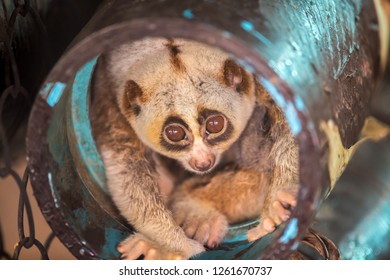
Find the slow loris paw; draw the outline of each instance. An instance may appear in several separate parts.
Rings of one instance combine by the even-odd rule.
[[[278,225],[286,221],[290,218],[292,209],[296,207],[296,197],[293,195],[285,191],[278,191],[274,200],[270,205],[268,209],[264,209],[258,226],[248,231],[247,236],[249,242],[253,241],[258,239],[269,233],[273,232]]]
[[[147,255],[147,254],[152,248],[152,246],[150,242],[140,234],[135,233],[131,235],[124,240],[117,246],[117,250],[121,253],[121,257],[122,259],[133,260],[140,258],[139,257]]]
[[[188,237],[208,246],[210,248],[214,248],[218,246],[221,242],[226,234],[228,230],[228,222],[225,216],[220,213],[216,211],[206,211],[202,212],[198,210],[194,212],[188,211],[189,212],[184,211],[179,213],[181,214],[174,215],[176,222],[181,226]]]
[[[151,242],[145,237],[142,234],[136,233],[127,238],[118,245],[117,249],[121,254],[122,259],[130,260],[134,260],[139,258],[143,255],[145,260],[177,260],[186,259],[190,257],[185,253],[171,252],[162,249],[155,245]],[[196,254],[203,250],[201,246],[200,248],[200,244],[190,244],[188,251],[192,252],[188,254]]]

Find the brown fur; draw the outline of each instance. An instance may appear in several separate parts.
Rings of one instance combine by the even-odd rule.
[[[227,59],[224,64],[223,70],[223,74],[222,79],[223,83],[230,87],[235,87],[238,92],[244,94],[249,94],[250,91],[251,93],[251,86],[253,83],[253,77],[252,77],[245,71],[234,61],[231,59]]]
[[[144,103],[147,101],[145,95],[144,95],[142,90],[137,83],[132,80],[130,80],[126,82],[125,89],[125,93],[123,96],[123,103],[125,108],[125,112],[129,114],[128,116],[127,114],[128,119],[133,113],[137,117],[140,113],[141,108],[140,107],[137,103]]]
[[[168,48],[170,52],[170,58],[171,62],[174,67],[178,72],[182,73],[185,71],[185,67],[179,56],[180,52],[181,52],[179,46],[175,44],[174,40],[170,39],[169,39],[167,44],[166,45]]]
[[[102,75],[98,77],[94,77],[93,101],[91,105],[90,116],[92,126],[92,130],[96,143],[98,147],[105,145],[112,147],[118,154],[125,147],[127,152],[132,159],[136,160],[140,160],[144,157],[140,155],[144,154],[144,147],[141,143],[124,116],[122,114],[118,114],[119,108],[116,102],[115,94],[99,94],[99,92],[111,92],[109,90],[112,86],[109,81]],[[96,68],[96,73],[103,73],[106,66],[102,58]],[[125,94],[126,99],[129,98]],[[110,123],[106,121],[110,119]]]
[[[282,191],[295,198],[298,191],[298,160],[297,147],[282,113],[266,91],[257,82],[257,106],[247,126],[233,150],[235,154],[234,168],[227,168],[216,173],[200,177],[190,178],[177,187],[171,197],[170,206],[176,220],[184,229],[188,236],[213,247],[220,243],[227,231],[227,223],[232,224],[259,217],[261,221],[272,222],[275,227],[286,219],[283,215],[289,215],[291,208],[295,206],[281,200],[278,196],[278,192]],[[252,231],[256,238],[272,231],[267,224],[260,222],[259,226]],[[209,216],[219,216],[220,223],[215,225],[211,223]],[[275,209],[275,202],[282,204],[285,209]],[[203,229],[207,227],[208,231]]]

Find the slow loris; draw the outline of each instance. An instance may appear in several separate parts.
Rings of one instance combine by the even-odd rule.
[[[259,226],[248,233],[248,239],[253,240],[273,230],[276,225],[287,219],[290,213],[289,207],[295,205],[295,196],[297,189],[297,150],[295,142],[281,113],[269,96],[256,81],[254,77],[220,50],[190,40],[154,38],[128,43],[101,55],[97,65],[92,89],[91,120],[94,136],[104,162],[108,188],[115,204],[125,219],[137,230],[118,246],[123,258],[136,259],[142,255],[147,259],[186,259],[204,251],[204,243],[213,248],[220,242],[226,231],[228,222],[235,222],[255,216],[262,216]],[[170,201],[173,215],[166,203],[175,185],[180,185]],[[236,202],[231,196],[237,196]]]

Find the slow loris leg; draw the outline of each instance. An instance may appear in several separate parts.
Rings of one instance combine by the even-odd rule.
[[[274,102],[263,89],[259,94],[259,102],[267,107],[267,118],[269,130],[261,137],[269,142],[269,148],[264,150],[259,146],[257,151],[268,154],[266,161],[269,162],[272,175],[269,190],[260,217],[260,224],[248,232],[247,236],[249,241],[255,240],[265,235],[274,231],[279,224],[289,219],[291,212],[296,205],[296,198],[299,188],[299,163],[298,148],[296,140],[293,136],[282,112],[274,103]],[[250,145],[249,141],[254,140],[258,143],[262,138],[257,139],[247,132],[248,135],[244,136],[241,145],[244,147]],[[252,154],[257,155],[254,150],[249,153],[241,152],[243,159],[240,163],[244,164],[249,161]],[[251,122],[248,127],[252,127],[249,131],[254,129],[254,122]]]
[[[173,215],[177,223],[182,226],[188,237],[190,237],[211,248],[215,247],[221,242],[227,231],[228,225],[240,222],[257,217],[262,209],[269,184],[269,174],[260,173],[254,170],[246,169],[239,170],[222,171],[212,176],[192,177],[184,182],[176,189],[171,198],[170,204]]]
[[[299,188],[299,165],[298,146],[296,140],[292,134],[285,117],[280,109],[275,103],[268,93],[262,86],[258,84],[257,89],[257,100],[258,104],[267,110],[263,118],[255,113],[248,124],[241,141],[241,159],[240,163],[243,167],[248,166],[261,166],[262,161],[268,163],[272,175],[270,182],[269,190],[260,215],[260,224],[255,228],[249,231],[247,235],[249,241],[255,240],[275,230],[276,226],[285,221],[289,218],[293,209],[296,205],[296,198]],[[258,130],[264,130],[263,134],[259,134]],[[254,143],[261,143],[260,145],[252,144]]]

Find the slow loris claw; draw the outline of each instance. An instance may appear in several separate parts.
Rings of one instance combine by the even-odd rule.
[[[144,238],[143,238],[141,234],[133,234],[124,240],[117,246],[117,250],[121,253],[121,257],[122,259],[133,260],[140,258],[138,257],[144,256],[148,254],[148,251],[152,249],[151,243]]]
[[[291,215],[291,211],[295,208],[296,204],[296,200],[295,196],[285,191],[279,190],[276,194],[274,201],[271,202],[269,209],[264,209],[258,226],[248,231],[247,236],[248,241],[252,242],[268,234],[273,232],[277,226],[289,219]]]
[[[170,252],[166,250],[160,248],[154,244],[141,234],[135,233],[123,241],[118,245],[117,249],[121,254],[121,259],[131,260],[135,260],[143,256],[145,260],[183,260],[188,258],[188,256],[185,256],[177,252]]]
[[[228,230],[228,223],[225,216],[217,212],[213,213],[209,213],[209,215],[202,217],[199,216],[189,217],[182,226],[187,236],[194,239],[203,244],[206,244],[210,248],[214,248],[218,246],[221,242],[223,238],[226,234]]]

